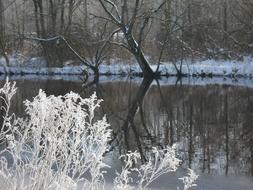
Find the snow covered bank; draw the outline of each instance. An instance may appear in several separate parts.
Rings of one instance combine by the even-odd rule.
[[[211,78],[184,77],[180,80],[182,81],[178,81],[176,77],[161,77],[159,80],[159,85],[162,86],[184,85],[193,86],[219,85],[223,85],[243,87],[253,88],[253,80],[249,78],[239,78],[236,80],[232,78],[215,77]],[[78,75],[49,75],[51,76],[45,75],[13,75],[8,77],[12,81],[26,80],[39,81],[45,81],[49,80],[70,82],[83,83],[83,79],[82,76]],[[99,83],[101,84],[105,83],[122,82],[130,82],[131,80],[131,83],[141,84],[141,83],[143,79],[139,77],[134,77],[114,75],[112,76],[100,76],[99,79]],[[1,75],[0,77],[0,81],[5,81],[6,77],[7,76]],[[87,82],[87,83],[92,82],[93,82],[93,78],[91,76]],[[157,82],[154,80],[152,84],[152,85],[156,86]]]
[[[220,60],[200,60],[193,62],[189,60],[187,60],[183,61],[182,68],[182,72],[191,76],[196,76],[204,74],[206,75],[221,76],[238,76],[249,77],[253,77],[253,58],[251,57],[244,57],[243,61],[227,60],[228,61]],[[163,74],[174,75],[176,74],[176,70],[174,66],[173,65],[168,63],[163,63],[165,64],[161,65],[160,70]],[[179,69],[179,62],[177,65]]]
[[[244,57],[244,61],[235,61],[213,60],[198,60],[193,62],[189,60],[183,61],[182,68],[182,73],[183,73],[189,76],[213,76],[236,77],[242,77],[253,78],[253,58],[249,57]],[[136,64],[128,64],[118,63],[120,64],[106,65],[101,65],[99,71],[100,69],[100,74],[105,75],[138,75],[142,73],[140,67]],[[177,75],[177,70],[173,64],[169,62],[165,62],[160,65],[159,70],[162,76],[173,76]],[[151,65],[152,71],[156,71],[158,65]],[[177,67],[180,68],[180,63],[177,63]]]
[[[197,60],[193,61],[187,60],[183,61],[182,68],[182,73],[183,73],[189,76],[213,76],[236,77],[242,77],[253,78],[253,57],[244,57],[243,61],[235,61],[213,60]],[[47,68],[45,62],[39,58],[33,58],[29,60],[22,64],[20,64],[20,59],[11,58],[10,65],[7,69],[5,66],[3,57],[0,61],[0,74],[15,74],[23,75],[27,74],[48,75],[82,75],[84,70],[88,69],[83,66],[79,66],[67,65],[61,68],[54,67]],[[114,62],[113,64],[109,65],[104,64],[100,66],[99,71],[100,75],[119,75],[123,76],[132,75],[139,75],[142,73],[140,68],[138,64],[134,64],[118,62]],[[163,62],[160,66],[159,70],[162,76],[173,76],[177,74],[177,70],[173,64],[168,62]],[[157,65],[151,65],[152,69],[156,72]],[[88,70],[89,73],[92,74],[92,70]],[[180,67],[180,63],[177,63],[178,68]]]

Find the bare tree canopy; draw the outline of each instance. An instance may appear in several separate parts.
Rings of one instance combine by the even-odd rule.
[[[252,55],[253,39],[252,23],[253,13],[253,0],[247,0],[180,0],[110,0],[4,0],[0,0],[0,25],[1,29],[0,40],[0,54],[8,61],[8,55],[18,52],[26,56],[44,56],[50,66],[61,66],[66,60],[75,60],[80,63],[80,58],[85,59],[87,64],[97,73],[101,63],[110,64],[111,60],[119,59],[137,62],[145,76],[153,76],[159,72],[161,62],[168,61],[174,63],[187,58],[208,58],[239,59],[244,55]],[[71,49],[64,43],[60,43],[56,40],[47,41],[39,40],[30,41],[26,38],[50,39],[61,35],[69,44]],[[156,71],[150,68],[152,64],[158,64]],[[180,66],[174,65],[180,75],[181,70]]]

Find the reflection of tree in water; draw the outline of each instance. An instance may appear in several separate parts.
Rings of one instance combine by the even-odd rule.
[[[202,87],[198,86],[166,86],[152,85],[150,88],[150,82],[143,81],[139,88],[131,83],[121,83],[108,85],[105,89],[105,104],[104,102],[105,113],[112,113],[108,115],[117,136],[117,141],[120,146],[121,154],[129,150],[137,150],[142,153],[143,159],[152,146],[164,146],[175,143],[179,143],[179,152],[184,161],[184,165],[204,172],[211,173],[230,174],[249,173],[249,166],[253,166],[252,157],[252,133],[252,112],[250,110],[253,106],[249,104],[248,99],[252,98],[252,90],[248,90],[240,87],[232,87],[215,85]],[[121,90],[116,90],[118,86]]]
[[[41,87],[49,94],[65,94],[71,90],[80,93],[85,97],[90,96],[96,90],[98,97],[104,99],[100,115],[106,114],[109,122],[114,130],[114,137],[111,145],[118,154],[124,154],[129,150],[138,150],[141,154],[144,161],[152,146],[164,147],[175,143],[179,144],[178,150],[180,156],[184,161],[184,165],[203,172],[225,174],[253,174],[253,90],[242,87],[235,87],[214,85],[206,86],[161,86],[148,80],[143,80],[141,84],[129,80],[124,82],[101,83],[83,90],[80,83],[59,81],[32,81],[18,82],[18,91],[13,100],[11,111],[17,113],[18,115],[23,113],[23,100],[30,99],[36,95]]]
[[[253,98],[248,92],[247,103],[247,110],[244,116],[243,123],[243,130],[241,134],[241,139],[243,140],[244,144],[243,150],[244,149],[248,150],[250,155],[248,156],[248,160],[247,160],[250,164],[250,173],[253,177]]]
[[[141,141],[141,137],[142,135],[147,136],[151,138],[150,134],[145,123],[144,114],[142,107],[143,105],[143,100],[153,80],[148,78],[144,78],[140,86],[134,99],[130,105],[129,108],[126,119],[125,120],[122,125],[121,129],[124,135],[123,136],[125,143],[125,144],[127,151],[130,150],[130,146],[129,142],[130,138],[130,130],[132,130],[137,147],[140,154],[143,160],[145,160],[143,145],[145,146],[145,143]],[[148,133],[145,135],[139,132],[134,122],[135,116],[136,115],[139,110],[142,125],[143,129]]]
[[[124,89],[124,86],[121,90],[127,93],[128,97],[126,98],[126,94],[122,96],[118,96],[123,99],[117,100],[119,99],[111,99],[112,101],[109,107],[105,106],[111,110],[111,106],[115,106],[115,112],[111,115],[115,119],[111,119],[113,123],[117,125],[114,129],[115,137],[114,139],[117,147],[120,149],[120,154],[125,154],[127,151],[132,150],[137,148],[141,155],[143,161],[146,160],[145,155],[147,143],[147,139],[151,140],[151,136],[148,131],[147,126],[145,122],[144,110],[142,109],[143,105],[143,101],[146,94],[153,80],[144,78],[137,90],[131,90],[131,84],[129,85],[130,89]],[[108,94],[102,97],[113,97]],[[144,132],[140,130],[140,125]],[[116,106],[120,105],[120,108]],[[136,117],[138,112],[138,118]],[[116,124],[115,121],[119,121]],[[139,120],[136,122],[135,120]],[[123,92],[118,92],[121,93]],[[110,116],[109,119],[110,120]]]

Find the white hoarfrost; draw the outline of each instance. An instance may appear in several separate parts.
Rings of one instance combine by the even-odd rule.
[[[178,178],[183,181],[184,185],[184,190],[186,190],[190,188],[191,187],[197,186],[197,184],[195,184],[196,179],[197,181],[198,175],[196,175],[194,171],[190,169],[187,170],[189,170],[188,175],[189,176],[185,176],[181,178]]]
[[[153,181],[157,179],[162,175],[166,173],[173,172],[175,172],[179,166],[180,160],[176,158],[175,153],[175,146],[171,147],[168,147],[162,150],[158,150],[157,148],[154,148],[148,158],[148,160],[146,163],[142,164],[138,167],[134,167],[133,168],[134,164],[138,163],[138,159],[140,159],[140,154],[136,152],[130,152],[122,157],[125,164],[122,168],[122,169],[121,173],[117,173],[117,176],[114,181],[115,189],[137,189],[141,190],[142,189],[146,189]],[[129,184],[134,181],[131,176],[132,172],[136,172],[138,175],[137,187],[134,187]]]
[[[108,147],[107,141],[110,139],[111,131],[105,117],[98,121],[94,121],[94,111],[100,104],[101,100],[98,100],[95,94],[89,98],[83,99],[77,94],[71,92],[63,96],[48,96],[42,91],[31,101],[25,101],[27,118],[15,118],[14,116],[6,117],[6,121],[2,126],[1,142],[6,142],[7,148],[2,153],[2,155],[11,155],[11,159],[7,161],[6,157],[2,156],[0,165],[2,177],[5,183],[1,185],[6,189],[76,189],[77,185],[99,189],[103,186],[103,173],[102,169],[106,166],[103,162],[103,155]],[[2,91],[3,95],[3,100],[6,102],[4,107],[8,112],[10,105],[10,98],[15,92],[15,87],[7,82]],[[88,171],[92,180],[87,181],[84,176]]]
[[[42,91],[31,101],[25,101],[26,110],[26,117],[19,118],[9,112],[11,100],[16,91],[15,83],[13,84],[7,81],[3,88],[0,89],[2,104],[2,108],[4,113],[0,136],[1,149],[0,156],[0,180],[1,184],[0,189],[9,190],[52,190],[97,189],[105,189],[105,184],[104,175],[108,166],[103,162],[105,154],[109,147],[108,142],[111,136],[111,131],[105,117],[100,120],[95,119],[95,111],[100,106],[101,100],[100,101],[94,93],[90,98],[83,98],[78,94],[71,92],[63,96],[48,96]],[[146,163],[140,163],[140,155],[136,152],[129,152],[127,155],[121,156],[123,163],[122,171],[117,173],[114,183],[114,189],[145,189],[155,180],[163,174],[174,171],[178,168],[180,161],[176,157],[174,146],[161,150],[153,148]],[[189,176],[183,177],[184,190],[188,189],[193,186],[197,176],[191,169]],[[136,178],[131,177],[136,173]]]

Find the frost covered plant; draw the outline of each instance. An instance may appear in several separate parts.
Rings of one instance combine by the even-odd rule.
[[[176,148],[174,144],[174,146],[165,148],[165,149],[160,150],[154,147],[147,163],[141,165],[139,171],[138,171],[140,179],[138,182],[139,184],[139,189],[144,189],[148,187],[153,181],[159,178],[163,174],[176,171],[180,163],[180,159],[176,158],[175,148]]]
[[[121,173],[117,173],[117,176],[114,181],[114,188],[117,190],[123,190],[121,189],[128,190],[137,189],[141,190],[143,189],[147,189],[150,184],[164,174],[176,171],[180,163],[180,161],[176,156],[175,150],[177,146],[173,145],[175,146],[170,147],[160,150],[154,147],[151,153],[148,157],[148,161],[144,164],[140,164],[139,167],[136,166],[140,160],[140,154],[136,152],[130,152],[120,158],[123,158],[123,163],[125,164],[122,168]],[[184,186],[184,190],[188,190],[191,187],[195,186],[194,182],[195,182],[198,176],[192,170],[188,170],[190,171],[189,175],[179,179],[183,180]],[[138,178],[134,187],[134,181],[132,177],[133,173],[137,173]]]
[[[61,190],[104,189],[104,179],[105,167],[109,167],[103,161],[104,155],[109,147],[108,142],[111,136],[111,131],[105,117],[100,120],[95,119],[95,111],[100,106],[101,100],[100,101],[94,93],[90,98],[82,98],[78,94],[71,92],[63,96],[47,96],[41,89],[37,96],[31,101],[25,101],[26,111],[26,117],[22,118],[17,118],[13,115],[9,114],[11,99],[16,92],[15,82],[13,85],[8,80],[0,92],[0,97],[2,101],[3,119],[0,135],[1,148],[0,155],[0,189],[9,190]],[[155,180],[165,173],[175,171],[181,161],[177,159],[175,153],[175,146],[160,150],[154,147],[146,163],[140,165],[140,154],[137,152],[130,152],[125,155],[120,157],[124,163],[122,169],[121,173],[116,173],[116,177],[114,181],[114,189],[120,190],[145,189]],[[185,188],[185,190],[195,185],[194,182],[197,177],[191,169],[189,175],[182,178]],[[132,177],[136,174],[136,178]]]
[[[137,171],[139,170],[133,167],[138,161],[141,158],[139,153],[137,151],[133,152],[130,152],[125,155],[120,156],[120,157],[123,161],[124,164],[122,168],[121,173],[116,172],[117,177],[114,180],[114,189],[117,190],[131,190],[135,188],[130,184],[133,183],[133,179],[131,176],[132,172]]]
[[[11,85],[8,81],[0,91],[3,99],[6,105],[5,110],[6,114],[2,128],[9,129],[1,131],[1,138],[4,138],[9,147],[1,152],[0,167],[0,175],[5,184],[4,189],[68,189],[102,189],[104,184],[103,172],[102,169],[107,166],[103,161],[103,155],[108,148],[108,142],[110,138],[111,131],[105,117],[101,120],[96,121],[94,118],[95,109],[100,105],[101,100],[98,100],[94,93],[90,98],[83,99],[77,94],[71,92],[63,96],[48,96],[42,91],[31,101],[25,101],[27,118],[22,119],[8,116],[10,100],[16,90],[15,85]],[[89,174],[90,178],[89,182],[84,176]]]
[[[183,181],[184,186],[184,190],[187,190],[192,187],[197,186],[197,184],[195,184],[196,179],[197,181],[198,175],[196,175],[194,171],[190,169],[187,170],[189,170],[188,175],[189,176],[185,176],[181,178],[178,178]]]
[[[14,86],[17,84],[13,83],[12,86],[9,81],[8,82],[8,78],[4,86],[0,90],[0,97],[2,104],[2,105],[0,108],[0,109],[4,111],[4,115],[2,116],[3,122],[0,131],[0,142],[4,142],[5,137],[10,138],[12,137],[7,135],[9,133],[10,129],[10,123],[14,115],[9,116],[9,114],[11,102],[12,97],[15,95],[17,88]]]

